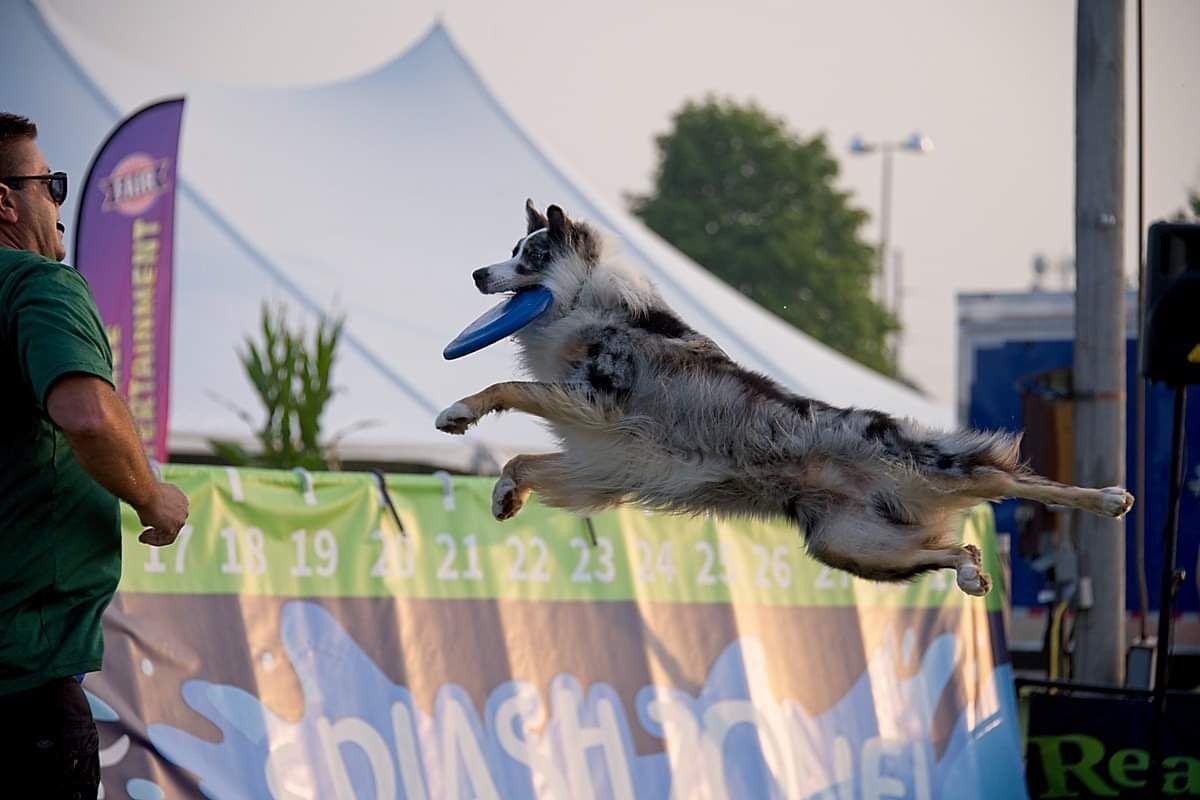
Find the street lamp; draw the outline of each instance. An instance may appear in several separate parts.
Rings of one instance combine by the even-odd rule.
[[[865,155],[878,151],[882,153],[882,180],[880,220],[879,271],[879,293],[881,305],[886,306],[886,281],[885,277],[889,236],[891,193],[891,161],[893,152],[898,151],[920,154],[927,154],[933,152],[933,143],[931,139],[914,131],[908,138],[898,141],[868,142],[858,135],[851,138],[849,145],[849,152],[854,155]],[[893,310],[899,314],[899,308]]]

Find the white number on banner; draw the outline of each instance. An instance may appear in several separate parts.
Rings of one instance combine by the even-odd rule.
[[[778,586],[782,588],[789,588],[792,582],[793,570],[790,558],[790,549],[784,545],[777,545],[772,552],[772,573]]]
[[[329,577],[336,572],[338,560],[337,542],[332,532],[326,529],[316,531],[313,541],[313,550],[320,564],[316,568],[316,574],[321,577]],[[296,562],[291,571],[292,575],[298,577],[309,577],[313,575],[313,568],[308,565],[307,554],[308,550],[307,543],[308,534],[306,530],[301,529],[294,532],[291,536],[296,546]]]
[[[446,554],[436,574],[439,580],[458,580],[459,574],[454,565],[457,553],[457,542],[447,533],[440,533],[434,538],[437,544],[446,548]]]
[[[571,576],[572,582],[581,583],[591,582],[593,578],[588,568],[590,560],[590,547],[581,537],[575,537],[570,540],[570,546],[580,551],[580,558]]]
[[[581,583],[596,581],[603,583],[610,583],[615,579],[616,573],[614,559],[614,548],[610,539],[605,536],[599,536],[596,543],[598,570],[589,569],[593,550],[589,542],[580,537],[571,538],[570,546],[579,551],[580,557],[571,576],[572,582]]]
[[[728,543],[720,542],[715,553],[713,547],[707,542],[698,542],[695,547],[704,556],[704,561],[697,579],[697,585],[714,585],[718,580],[722,583],[729,584],[734,580],[734,573],[730,566],[730,552]],[[713,570],[719,560],[720,572],[714,576]]]
[[[267,569],[267,563],[265,555],[265,536],[261,530],[251,526],[245,531],[244,546],[248,553],[246,557],[247,565],[247,570],[251,575],[258,576],[263,575]]]
[[[240,574],[243,570],[238,556],[237,533],[233,528],[222,528],[220,532],[221,537],[225,539],[227,557],[221,568],[222,574]]]
[[[635,545],[638,556],[635,574],[638,582],[645,583],[654,583],[654,575],[652,567],[653,555],[652,546],[651,542],[640,538],[635,541]]]
[[[237,530],[228,527],[221,529],[220,534],[226,543],[226,560],[221,566],[221,573],[226,574],[240,574],[245,573],[255,576],[265,574],[267,567],[265,552],[265,537],[260,529],[253,527],[247,528],[240,536]]]
[[[849,588],[850,584],[850,577],[848,573],[839,571],[836,572],[838,583],[835,585],[835,571],[831,568],[826,566],[822,566],[817,575],[815,581],[815,588],[823,590],[831,590],[836,589],[840,585],[841,588]]]
[[[756,565],[754,584],[760,588],[770,588],[771,582],[768,576],[768,572],[770,564],[770,554],[767,548],[756,544],[752,546],[752,553],[755,557]]]
[[[656,564],[658,572],[664,577],[667,583],[672,583],[675,576],[675,567],[671,542],[665,541],[660,545]]]
[[[598,581],[602,583],[610,583],[615,579],[616,573],[615,565],[613,560],[614,550],[613,545],[609,537],[601,536],[597,538],[597,546],[600,551],[597,560],[601,567],[600,571],[596,572],[595,576]]]
[[[436,543],[446,548],[446,554],[437,572],[437,579],[442,580],[457,580],[461,578],[469,580],[481,580],[483,576],[480,566],[477,542],[476,538],[473,534],[464,537],[463,542],[467,555],[467,568],[460,574],[455,565],[457,557],[457,542],[449,533],[439,533],[435,538]]]
[[[704,560],[696,582],[700,585],[713,585],[716,581],[712,574],[712,569],[714,561],[714,555],[711,547],[707,542],[696,543],[696,549],[703,554]]]
[[[314,550],[317,557],[321,562],[316,569],[318,575],[322,577],[329,577],[336,573],[338,564],[338,551],[336,538],[329,529],[318,530],[314,538]]]
[[[370,571],[371,577],[411,579],[415,572],[415,549],[408,539],[376,528],[370,535],[371,540],[382,542],[381,552]]]
[[[529,572],[525,572],[526,548],[525,542],[519,536],[513,535],[506,540],[506,545],[514,548],[516,554],[508,575],[509,579],[515,582],[550,582],[550,576],[547,567],[548,548],[542,539],[535,536],[530,540],[529,549],[535,552],[535,558],[532,568]]]
[[[464,537],[463,542],[466,547],[468,567],[463,573],[462,578],[469,580],[482,580],[483,576],[480,567],[478,549],[476,541],[476,537],[472,534]]]
[[[672,583],[675,575],[675,566],[671,542],[665,541],[660,544],[656,558],[651,542],[643,539],[637,539],[636,544],[638,555],[637,579],[644,583],[653,583],[656,579],[656,573],[664,578],[667,583]]]
[[[193,529],[191,525],[185,525],[180,531],[178,536],[173,544],[175,551],[175,565],[174,570],[176,574],[182,574],[185,568],[187,547],[193,534]],[[149,573],[164,573],[167,565],[162,562],[162,548],[150,546],[148,550],[148,558],[144,566],[144,570]]]
[[[162,562],[161,557],[160,548],[152,546],[147,547],[148,553],[148,559],[144,566],[144,570],[149,573],[162,573],[166,571],[166,565]]]
[[[774,585],[780,588],[789,588],[792,580],[792,568],[786,547],[778,544],[774,549],[769,551],[765,546],[754,544],[752,549],[757,565],[754,584],[761,588],[770,588]]]
[[[291,537],[296,546],[296,555],[295,564],[291,570],[291,574],[296,577],[308,577],[312,575],[312,570],[307,564],[307,531],[302,529],[292,533]]]
[[[187,550],[194,532],[192,525],[184,525],[177,538],[175,544],[176,549],[175,558],[175,572],[180,575],[184,572],[186,565],[186,558]]]

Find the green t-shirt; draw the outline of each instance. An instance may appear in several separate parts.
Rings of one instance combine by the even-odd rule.
[[[101,618],[121,578],[119,503],[83,470],[61,431],[51,422],[44,405],[48,391],[57,379],[69,373],[92,374],[112,383],[112,353],[88,285],[77,270],[27,251],[0,248],[0,549],[0,695],[32,687],[55,678],[100,669],[103,649]]]

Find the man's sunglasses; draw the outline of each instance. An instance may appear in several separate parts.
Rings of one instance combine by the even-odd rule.
[[[68,177],[66,173],[60,171],[48,174],[19,176],[11,176],[0,178],[0,183],[16,188],[16,184],[26,181],[45,181],[48,185],[50,196],[55,203],[61,206],[66,200],[68,189]]]

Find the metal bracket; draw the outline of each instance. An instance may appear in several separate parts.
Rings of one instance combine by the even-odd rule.
[[[400,534],[407,539],[407,532],[389,494],[386,484],[386,479],[384,473],[378,469],[374,469],[370,471],[376,480],[380,494],[380,503],[381,507],[386,507],[390,512]]]

